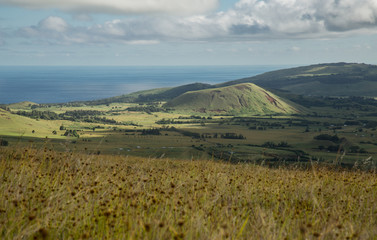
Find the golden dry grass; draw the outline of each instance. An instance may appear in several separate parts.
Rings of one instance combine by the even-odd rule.
[[[149,159],[120,156],[100,156],[53,152],[47,149],[22,149],[0,148],[0,238],[7,239],[154,239],[377,239],[377,177],[375,173],[332,170],[316,167],[311,170],[285,169],[273,169],[247,164],[232,164],[201,160],[186,161],[163,159]]]

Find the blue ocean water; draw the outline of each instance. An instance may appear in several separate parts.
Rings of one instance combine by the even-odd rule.
[[[105,67],[47,67],[15,66],[10,67],[0,66],[0,103],[6,104],[24,101],[30,101],[38,103],[61,103],[66,102],[99,99],[116,96],[142,90],[166,87],[171,87],[198,82],[213,84],[229,81],[252,76],[262,73],[287,67],[273,65],[271,66],[155,66],[151,67],[145,66]]]

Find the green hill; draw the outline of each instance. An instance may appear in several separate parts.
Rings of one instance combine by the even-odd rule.
[[[36,105],[38,106],[40,104],[28,101],[22,101],[24,102],[15,103],[7,105],[7,107],[11,108],[12,109],[23,109],[27,108],[30,109],[30,107]]]
[[[362,96],[377,97],[377,66],[373,65],[350,63],[334,63],[330,64],[322,64],[286,69],[269,72],[256,76],[233,81],[217,85],[218,87],[222,87],[242,83],[254,83],[263,88],[281,90],[300,95],[323,96]]]
[[[251,83],[245,83],[219,88],[215,88],[197,91],[193,91],[185,93],[178,97],[168,102],[165,106],[178,110],[182,110],[196,112],[215,113],[250,114],[255,115],[278,114],[288,114],[297,113],[299,110],[273,94]]]

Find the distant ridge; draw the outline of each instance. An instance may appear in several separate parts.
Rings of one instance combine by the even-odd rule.
[[[278,114],[290,114],[300,112],[295,108],[277,96],[251,83],[245,83],[219,88],[215,88],[196,91],[187,92],[168,102],[165,106],[178,110],[182,110],[195,112],[212,113],[250,114],[255,115]]]
[[[299,95],[324,96],[362,96],[377,97],[377,66],[373,65],[353,63],[331,63],[327,64],[320,64],[280,70],[269,72],[252,77],[241,79],[220,84],[216,86],[221,87],[242,83],[254,83],[264,88],[280,90],[285,91]]]
[[[203,83],[193,83],[176,87],[168,88],[160,88],[141,91],[119,96],[109,98],[90,101],[84,101],[78,102],[83,104],[92,105],[107,104],[111,103],[122,102],[132,102],[137,103],[142,102],[165,101],[170,100],[186,92],[212,88],[215,86]]]
[[[19,109],[17,108],[23,109],[21,108],[29,107],[35,105],[39,106],[38,105],[40,104],[28,101],[24,101],[22,102],[10,104],[7,106],[14,109]]]
[[[343,97],[351,96],[372,97],[377,97],[377,65],[373,65],[354,63],[342,63],[328,63],[278,70],[269,72],[255,76],[231,81],[215,85],[200,83],[195,83],[169,88],[161,88],[142,91],[120,96],[92,101],[82,101],[81,104],[93,105],[106,104],[120,102],[132,102],[137,103],[159,101],[169,101],[183,94],[193,91],[225,87],[243,83],[253,83],[261,87],[274,92],[279,95],[283,93],[286,94],[326,97],[326,96]]]

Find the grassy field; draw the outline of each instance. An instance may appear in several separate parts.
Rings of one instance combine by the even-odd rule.
[[[357,125],[343,125],[350,118],[346,111],[327,108],[314,108],[310,110],[319,115],[283,116],[245,116],[237,118],[232,116],[218,116],[202,114],[193,117],[185,111],[160,111],[156,112],[134,111],[127,110],[128,108],[149,107],[145,104],[123,103],[113,103],[108,105],[87,106],[53,105],[36,107],[36,111],[47,111],[59,114],[67,112],[82,111],[96,111],[101,114],[97,117],[116,121],[118,124],[93,123],[82,121],[32,119],[0,109],[0,136],[14,146],[22,147],[29,146],[31,141],[37,147],[42,146],[47,141],[51,149],[58,151],[70,151],[82,153],[97,153],[135,156],[144,157],[166,157],[180,159],[189,159],[198,157],[211,159],[215,157],[224,160],[259,162],[266,160],[283,161],[304,161],[309,162],[310,159],[314,161],[333,162],[338,160],[351,166],[357,162],[361,162],[374,156],[377,152],[377,132],[375,128],[364,126],[363,121],[374,121],[373,116],[368,116],[363,112],[353,112],[360,116],[365,115]],[[320,134],[336,135],[341,139],[346,139],[341,143],[335,143],[327,141],[313,139]],[[326,150],[339,144],[346,147],[357,146],[365,151],[360,153],[348,151]],[[13,112],[21,111],[32,112],[29,102],[9,106]],[[278,149],[264,146],[267,141],[276,144],[285,142],[290,146]],[[147,129],[160,129],[160,135],[142,135],[141,131]],[[59,130],[62,125],[65,129],[77,131],[80,137],[64,136],[65,130]],[[225,139],[220,136],[228,133],[242,135],[245,139]],[[183,132],[195,134],[200,137],[194,137]]]
[[[0,238],[5,239],[375,239],[377,235],[377,206],[376,202],[377,190],[377,176],[375,172],[352,171],[324,168],[314,165],[308,170],[280,168],[272,169],[251,164],[230,164],[216,161],[195,159],[188,161],[163,158],[142,158],[121,156],[95,155],[52,151],[47,148],[9,148],[0,148]]]
[[[50,137],[61,138],[59,135],[54,136],[52,132],[55,130],[59,130],[59,127],[62,123],[62,121],[54,121],[38,120],[32,119],[25,117],[16,115],[0,109],[0,135],[20,137],[20,136],[40,138]]]

